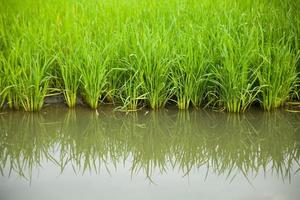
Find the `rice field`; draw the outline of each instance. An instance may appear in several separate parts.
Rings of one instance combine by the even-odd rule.
[[[289,101],[299,101],[300,39],[300,0],[262,0],[258,1],[252,0],[168,0],[62,0],[0,0],[0,108],[22,109],[26,111],[39,111],[43,106],[47,96],[63,95],[66,104],[71,108],[76,106],[81,100],[93,110],[104,104],[115,104],[119,110],[135,110],[146,107],[156,110],[164,107],[169,104],[176,104],[178,109],[201,108],[205,107],[232,112],[243,112],[255,104],[268,112],[282,106]]]

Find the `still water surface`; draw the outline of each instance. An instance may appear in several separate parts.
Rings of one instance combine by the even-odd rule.
[[[153,199],[194,199],[265,200],[300,200],[300,114],[281,111],[269,113],[257,111],[252,111],[242,115],[202,111],[189,111],[163,110],[155,112],[141,111],[137,113],[128,113],[112,112],[110,108],[104,108],[97,113],[88,109],[82,108],[71,110],[59,106],[45,109],[40,113],[8,112],[1,112],[0,118],[0,200],[15,200],[106,199],[128,199],[132,200]]]

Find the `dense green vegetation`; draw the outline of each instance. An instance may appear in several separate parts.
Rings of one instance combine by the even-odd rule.
[[[179,109],[186,109],[192,106],[198,108],[208,106],[231,112],[243,112],[254,103],[260,104],[262,108],[268,111],[281,106],[287,101],[299,100],[300,40],[300,0],[262,0],[258,1],[252,0],[171,0],[167,1],[159,0],[45,0],[0,0],[0,107],[6,104],[11,108],[32,111],[40,110],[43,105],[45,96],[63,94],[67,105],[74,108],[80,97],[92,108],[97,108],[100,103],[107,102],[114,103],[127,110],[135,110],[146,105],[154,109],[163,108],[168,102],[175,102]]]

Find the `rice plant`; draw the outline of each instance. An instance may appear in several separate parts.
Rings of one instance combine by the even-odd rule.
[[[110,58],[106,55],[107,47],[100,49],[101,47],[91,45],[91,48],[86,48],[82,47],[81,51],[82,51],[81,57],[83,61],[81,66],[79,69],[81,76],[81,86],[83,91],[83,95],[86,101],[91,108],[96,109],[98,105],[100,98],[104,92],[104,86],[106,85],[107,67]]]
[[[143,64],[142,58],[140,60],[137,54],[138,50],[136,44],[137,44],[136,37],[134,32],[132,32],[132,27],[124,30],[119,39],[120,40],[118,45],[122,48],[119,52],[119,59],[115,67],[112,72],[113,76],[117,78],[111,82],[115,85],[112,85],[117,92],[118,93],[118,97],[122,104],[119,108],[122,110],[130,111],[134,111],[138,109],[138,107],[145,98],[146,93],[144,93],[142,86],[142,82],[140,78],[141,67]],[[125,42],[127,37],[128,40],[130,37],[134,44],[126,46]]]
[[[40,27],[40,35],[35,34],[35,27],[31,27],[30,25],[20,24],[20,26],[27,26],[29,34],[21,36],[17,41],[12,38],[9,38],[10,46],[11,50],[7,52],[7,56],[3,63],[4,73],[6,77],[7,83],[5,94],[7,98],[9,106],[12,108],[17,108],[21,107],[27,111],[37,111],[42,108],[45,98],[49,91],[49,83],[52,76],[49,69],[54,59],[54,55],[49,55],[49,54],[45,40],[42,36],[44,29]],[[36,36],[40,37],[35,38]]]
[[[281,106],[290,96],[296,85],[297,77],[296,65],[299,59],[299,54],[294,54],[288,45],[283,45],[267,43],[262,47],[260,55],[261,59],[261,65],[258,72],[258,77],[259,83],[261,87],[261,102],[264,109],[269,111],[273,109]]]
[[[80,66],[81,60],[79,56],[80,54],[78,53],[79,49],[75,47],[74,49],[70,50],[71,51],[67,53],[63,52],[60,52],[57,59],[58,59],[60,73],[62,80],[62,89],[67,105],[71,108],[75,106],[76,104],[78,92],[79,87],[81,78],[80,70]]]
[[[127,77],[124,84],[119,90],[120,99],[122,103],[121,109],[129,111],[133,111],[137,110],[141,100],[145,98],[143,97],[146,95],[141,94],[142,90],[141,88],[141,84],[138,84],[139,81],[138,76],[139,71],[134,72],[129,72],[130,74],[128,78]]]
[[[152,109],[158,109],[164,107],[171,95],[171,90],[172,90],[169,78],[170,67],[173,66],[174,58],[169,57],[170,51],[170,47],[167,39],[168,35],[162,36],[157,33],[157,35],[152,35],[149,27],[145,27],[145,32],[140,40],[137,40],[137,48],[139,63],[139,73],[140,81],[143,92],[146,96],[147,101]]]
[[[232,33],[230,33],[226,30],[219,31],[221,35],[218,36],[217,41],[219,41],[219,64],[214,66],[213,71],[214,79],[212,80],[217,86],[217,93],[219,100],[220,105],[230,112],[236,112],[245,111],[251,104],[256,98],[258,88],[254,86],[256,79],[256,73],[257,67],[253,65],[253,59],[255,58],[256,50],[256,37],[255,30],[252,29],[248,32],[243,34],[235,35]]]
[[[43,105],[45,96],[47,95],[49,87],[49,83],[51,76],[48,71],[53,59],[45,58],[43,54],[39,52],[34,55],[29,55],[28,52],[23,52],[13,51],[9,58],[13,58],[8,61],[12,62],[9,66],[16,65],[15,70],[11,72],[9,77],[12,82],[11,94],[9,95],[9,99],[14,102],[8,102],[15,105],[19,104],[27,111],[36,111],[40,110]]]
[[[188,109],[191,102],[195,108],[200,107],[202,103],[205,98],[205,94],[208,81],[208,70],[209,62],[207,56],[207,48],[203,40],[200,35],[200,38],[197,37],[192,39],[184,38],[184,43],[179,43],[179,46],[175,47],[179,50],[174,57],[178,57],[175,64],[171,69],[171,74],[170,78],[173,86],[174,86],[174,93],[176,97],[176,102],[179,109]]]

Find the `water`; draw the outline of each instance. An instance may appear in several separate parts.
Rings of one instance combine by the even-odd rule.
[[[1,111],[0,118],[0,199],[4,200],[91,199],[203,199],[211,200],[220,199],[247,199],[298,200],[300,195],[300,114],[281,111],[269,113],[254,110],[243,115],[202,111],[179,112],[172,109],[154,112],[145,110],[137,113],[128,113],[112,112],[110,108],[101,108],[98,113],[81,107],[71,110],[59,106],[44,109],[41,113],[10,112]]]

